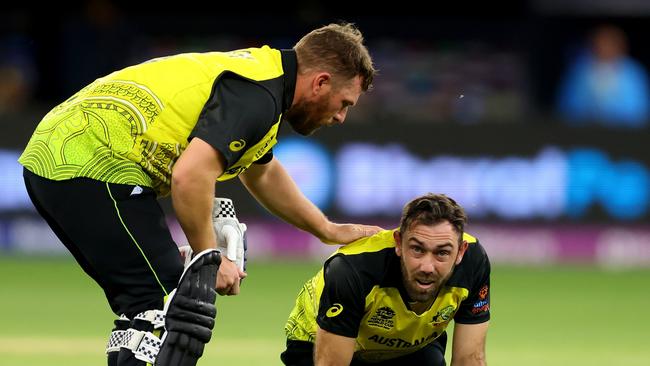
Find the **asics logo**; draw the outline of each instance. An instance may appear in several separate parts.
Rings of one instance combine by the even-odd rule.
[[[337,303],[335,303],[334,305],[327,310],[326,315],[328,317],[335,317],[339,315],[343,310],[343,306],[341,304]]]
[[[245,147],[246,143],[243,139],[239,139],[241,140],[232,141],[229,145],[229,149],[234,152],[235,152],[239,151]]]
[[[130,192],[130,196],[138,195],[142,193],[143,192],[143,188],[137,185],[133,188],[133,189],[131,193]]]

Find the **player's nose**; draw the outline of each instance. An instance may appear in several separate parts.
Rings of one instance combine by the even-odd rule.
[[[426,274],[433,274],[435,271],[435,265],[433,260],[423,259],[420,263],[419,267],[418,269],[422,272]]]
[[[342,124],[344,121],[346,117],[347,111],[345,110],[341,110],[343,111],[340,111],[334,115],[333,119],[335,123]]]

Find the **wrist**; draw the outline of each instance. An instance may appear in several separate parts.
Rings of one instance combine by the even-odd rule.
[[[206,250],[211,249],[217,249],[216,240],[213,245],[210,241],[202,241],[200,242],[190,242],[189,244],[192,249],[195,253],[199,253]]]
[[[336,237],[337,229],[339,225],[328,220],[319,228],[321,228],[320,232],[315,235],[324,243],[329,244],[338,244],[336,241]]]

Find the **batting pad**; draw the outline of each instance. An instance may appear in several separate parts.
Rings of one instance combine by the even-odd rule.
[[[208,249],[196,255],[185,269],[178,286],[169,296],[165,306],[165,333],[162,339],[162,344],[154,365],[161,366],[195,366],[198,360],[202,355],[205,344],[210,340],[215,321],[216,313],[215,299],[217,294],[215,289],[217,273],[221,262],[220,253],[215,249]]]

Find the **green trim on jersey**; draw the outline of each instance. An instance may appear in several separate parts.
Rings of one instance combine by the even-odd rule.
[[[172,167],[188,143],[188,139],[213,91],[214,84],[224,72],[231,72],[254,82],[259,82],[279,78],[284,74],[281,51],[265,47],[227,52],[191,53],[159,58],[118,71],[98,79],[50,111],[38,125],[19,161],[34,174],[53,180],[64,180],[79,177],[85,177],[111,183],[139,185],[153,188],[158,195],[168,195],[170,188]],[[222,175],[219,180],[232,179],[271,149],[276,142],[277,130],[282,113],[278,111],[262,141],[251,145],[241,158]]]

